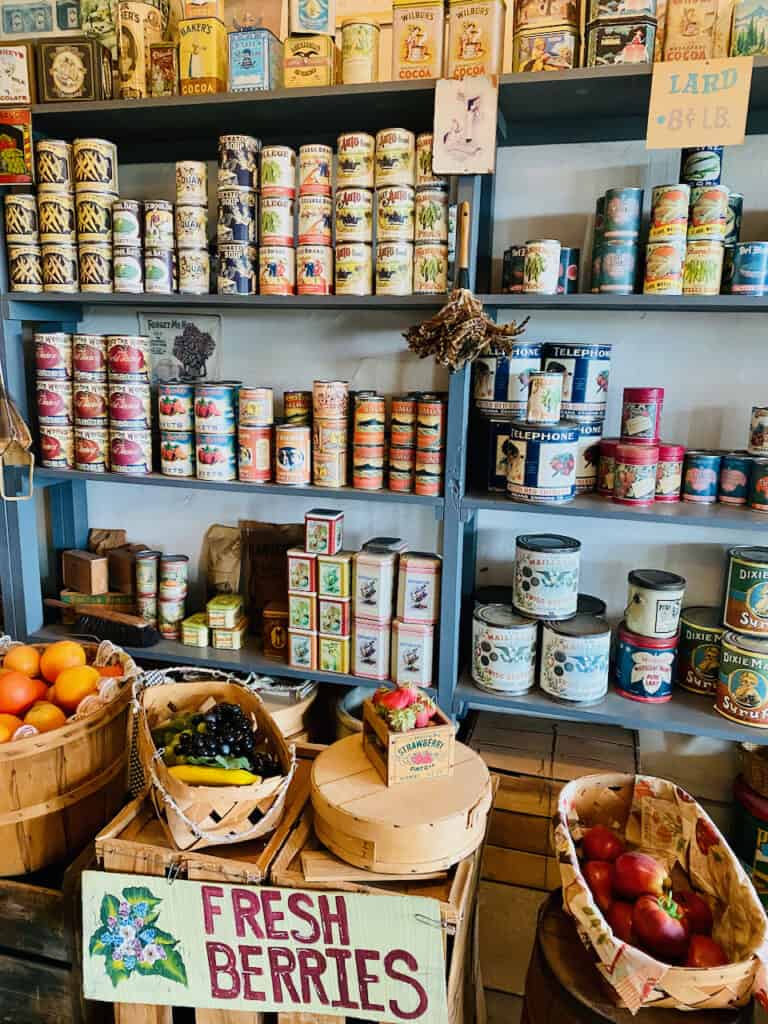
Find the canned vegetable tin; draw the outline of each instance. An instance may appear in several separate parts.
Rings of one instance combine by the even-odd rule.
[[[658,447],[658,460],[655,490],[655,502],[679,502],[682,482],[683,463],[685,451],[684,447],[680,445],[660,443]]]
[[[377,445],[360,445],[354,444],[352,451],[352,484],[355,489],[380,490],[384,489],[385,449],[383,444]]]
[[[331,294],[333,289],[333,247],[326,245],[306,245],[302,244],[297,247],[296,254],[297,293],[301,295],[308,294]]]
[[[68,193],[50,192],[41,192],[38,199],[38,207],[40,231],[40,241],[46,244],[74,244],[76,237],[76,221],[75,204],[73,196]]]
[[[144,241],[147,248],[156,248],[168,250],[173,249],[175,244],[174,231],[174,209],[173,204],[164,200],[146,200],[144,204]]]
[[[257,426],[242,426],[238,427],[238,474],[240,480],[262,483],[269,483],[272,478],[272,435],[273,429],[271,425]]]
[[[674,240],[650,243],[646,247],[646,257],[643,290],[644,294],[662,294],[681,295],[683,291],[683,272],[686,250],[685,240]]]
[[[63,332],[41,333],[34,334],[35,366],[36,380],[51,379],[68,380],[72,378],[73,360],[72,352],[73,348],[72,335]]]
[[[433,167],[433,133],[420,133],[416,139],[416,179],[415,184],[418,189],[427,188],[440,188],[447,189],[449,185],[449,178],[435,175]]]
[[[444,243],[424,242],[417,242],[414,247],[414,273],[413,288],[414,294],[445,294],[448,289],[448,248]]]
[[[424,395],[417,400],[416,423],[416,448],[422,451],[429,450],[441,450],[445,442],[446,416],[446,402],[438,396],[430,396]]]
[[[112,214],[113,245],[142,247],[142,224],[143,218],[142,203],[136,200],[118,198],[113,201]]]
[[[40,246],[36,244],[26,244],[22,245],[9,245],[8,250],[8,272],[10,291],[40,293],[43,289],[43,276],[41,250]]]
[[[372,283],[373,271],[372,246],[363,242],[336,244],[335,261],[335,291],[337,295],[345,294],[362,296],[371,295],[373,290]]]
[[[404,493],[412,493],[415,485],[415,462],[416,452],[415,447],[395,445],[391,445],[389,451],[389,490]],[[438,477],[437,485],[439,494],[440,481]]]
[[[606,622],[591,615],[577,614],[574,618],[558,623],[543,623],[539,681],[540,688],[555,700],[571,703],[588,704],[595,703],[603,699],[607,694],[611,632]]]
[[[378,243],[376,247],[376,294],[401,295],[411,295],[413,288],[413,244],[409,242],[392,242]]]
[[[109,383],[108,389],[109,403],[109,416],[112,427],[116,429],[147,430],[152,429],[152,414],[150,390],[149,384],[128,382]]]
[[[144,270],[145,292],[155,294],[172,294],[174,290],[174,249],[152,247],[144,249]]]
[[[195,388],[194,413],[195,419],[195,429],[198,434],[234,434],[236,421],[237,386],[225,384],[197,384]]]
[[[502,293],[522,293],[523,285],[526,249],[525,245],[511,246],[504,252],[502,280]]]
[[[577,610],[580,552],[581,544],[577,539],[555,534],[538,534],[534,535],[521,535],[516,538],[516,549],[513,588],[513,606],[521,613],[537,619],[560,620],[572,618]]]
[[[492,350],[479,356],[473,364],[473,397],[475,406],[486,414],[509,414],[522,419],[525,415],[531,373],[539,370],[544,352],[543,346],[536,342],[512,341],[508,353]],[[571,382],[572,394],[576,385]],[[563,365],[567,365],[564,360],[557,359]],[[567,392],[567,385],[564,380],[564,387]],[[557,346],[560,350],[566,346]]]
[[[612,497],[614,492],[616,452],[619,444],[619,438],[602,438],[599,445],[599,456],[597,490],[599,494],[605,497]]]
[[[311,467],[311,431],[309,426],[290,424],[278,424],[275,430],[275,445],[276,483],[283,484],[305,486],[310,483]]]
[[[603,229],[603,240],[609,240],[622,239],[635,241],[639,237],[643,198],[643,189],[636,187],[620,187],[608,189],[605,194],[605,209]]]
[[[619,443],[615,449],[613,501],[620,504],[636,506],[647,506],[654,504],[658,459],[658,447],[654,445],[644,445]]]
[[[71,144],[60,140],[43,140],[38,141],[35,146],[36,179],[38,187],[43,186],[46,191],[71,192],[73,187],[72,148]]]
[[[107,365],[110,383],[114,383],[122,381],[149,382],[149,338],[145,336],[108,335],[106,339]]]
[[[236,454],[236,439],[233,433],[226,434],[198,433],[196,437],[196,452],[197,478],[205,480],[230,481],[235,480],[237,463]]]
[[[619,626],[615,668],[616,689],[621,696],[641,702],[654,703],[666,702],[671,699],[678,642],[677,635],[664,639],[649,638],[632,633],[623,621]]]
[[[33,194],[19,194],[7,193],[4,198],[5,237],[7,243],[39,243],[38,198]]]
[[[238,394],[239,412],[238,422],[240,426],[252,427],[273,425],[274,419],[274,395],[272,387],[241,387]]]
[[[713,697],[717,690],[720,661],[720,647],[723,631],[720,608],[714,607],[694,606],[683,609],[680,618],[681,630],[678,650],[677,681],[681,687],[692,692]]]
[[[513,500],[531,503],[562,503],[572,500],[575,494],[575,473],[579,432],[577,424],[564,420],[558,424],[532,426],[523,421],[515,421],[511,424],[507,463],[507,493]]]
[[[415,195],[415,242],[441,242],[447,245],[448,235],[448,191],[441,188],[420,188]]]
[[[353,411],[353,444],[358,445],[383,445],[385,440],[386,406],[385,399],[378,395],[355,396]]]
[[[753,459],[747,452],[738,451],[722,454],[721,461],[718,489],[718,501],[724,504],[737,505],[745,505],[747,502],[750,480],[752,473]]]
[[[599,268],[598,289],[600,293],[619,294],[630,294],[634,293],[637,276],[638,252],[638,244],[636,239],[606,239],[599,244]]]
[[[262,195],[279,196],[294,198],[296,194],[296,154],[294,150],[286,146],[278,145],[270,145],[262,147],[261,154],[261,185]]]
[[[726,628],[749,636],[768,637],[768,547],[732,547],[728,553],[728,568],[723,621]]]
[[[740,240],[740,233],[742,221],[743,209],[743,202],[744,198],[742,194],[730,191],[729,196],[726,227],[724,240],[726,244],[736,245]]]
[[[530,619],[517,614],[512,606],[503,604],[493,604],[476,607],[473,614],[472,635],[472,680],[481,689],[513,695],[519,695],[530,691],[535,684],[535,671],[537,644],[537,624]]]
[[[391,241],[402,241],[411,242],[414,238],[414,189],[410,186],[387,186],[377,190],[376,198],[377,216],[377,238],[378,242]]]
[[[762,241],[757,242],[739,243],[735,244],[733,275],[731,283],[731,293],[764,296],[768,287],[768,242]]]
[[[208,202],[208,183],[207,164],[202,161],[183,160],[176,162],[175,172],[176,192],[176,204],[185,204],[206,207]]]
[[[648,242],[661,242],[673,239],[686,241],[690,200],[690,187],[685,184],[672,184],[653,187]]]
[[[42,271],[43,291],[50,292],[75,293],[78,289],[78,251],[75,245],[49,245],[43,244],[42,249]]]
[[[526,421],[531,424],[559,424],[560,418],[563,384],[563,374],[559,371],[534,370],[529,373],[529,387],[526,416]]]
[[[194,427],[194,385],[178,381],[170,381],[158,383],[158,413],[159,427],[161,431],[192,431]]]
[[[704,146],[683,149],[681,155],[680,180],[691,186],[715,185],[720,183],[722,171],[723,146]]]
[[[219,267],[217,279],[217,289],[219,294],[254,294],[256,289],[256,277],[254,268],[255,250],[253,246],[243,243],[219,244],[218,250],[219,258]]]
[[[768,641],[741,636],[727,630],[722,636],[720,665],[716,696],[715,710],[725,717],[738,722],[760,728],[768,728]]]
[[[416,448],[414,463],[414,493],[424,496],[437,496],[441,493],[444,468],[444,450],[424,450]]]
[[[611,354],[611,344],[552,343],[542,345],[543,370],[562,373],[562,415],[567,419],[592,421],[605,419]]]
[[[259,289],[261,294],[284,295],[290,295],[295,293],[296,253],[292,247],[284,246],[271,246],[262,245],[259,249]]]
[[[160,431],[160,457],[161,471],[162,475],[190,478],[195,476],[195,434],[191,431]]]
[[[525,243],[525,254],[522,293],[537,294],[553,295],[557,293],[561,246],[559,241],[548,239],[530,240]]]
[[[113,240],[113,205],[116,197],[105,193],[91,192],[78,192],[76,199],[76,216],[78,243],[88,242],[111,245]]]
[[[360,132],[341,134],[337,140],[337,151],[338,157],[336,179],[337,188],[350,187],[368,189],[374,188],[374,167],[375,139],[370,135]]]
[[[290,390],[283,393],[283,412],[285,423],[291,425],[311,426],[312,406],[312,391]]]
[[[404,129],[395,128],[380,130],[376,136],[375,161],[375,186],[378,188],[389,185],[413,185],[415,181],[415,134]]]
[[[371,190],[348,187],[336,190],[335,206],[336,242],[371,242],[373,233],[373,196]]]
[[[110,141],[92,138],[74,140],[72,148],[73,156],[73,173],[76,192],[87,191],[110,193],[115,196],[119,194],[118,177],[118,162],[117,147]]]
[[[664,397],[664,389],[660,387],[635,387],[624,388],[621,419],[621,441],[635,444],[658,444],[660,423]]]
[[[298,243],[328,246],[332,245],[333,201],[329,195],[300,194],[298,201]]]
[[[312,408],[315,418],[345,420],[349,413],[349,382],[340,380],[314,380],[312,394]]]
[[[113,291],[112,244],[105,244],[85,243],[81,242],[78,246],[80,292],[91,292],[108,293]]]
[[[683,473],[682,500],[700,503],[713,503],[717,502],[718,484],[721,462],[721,455],[717,452],[701,450],[690,450],[685,453]]]
[[[691,190],[691,199],[687,237],[688,241],[707,240],[724,242],[728,215],[729,190],[723,185],[694,186]]]
[[[683,270],[683,294],[716,295],[720,293],[724,254],[724,245],[718,241],[689,241],[687,247]]]
[[[71,380],[39,380],[35,381],[38,416],[39,423],[47,426],[73,427],[73,386]]]
[[[141,246],[114,245],[113,250],[113,266],[114,288],[115,293],[140,294],[144,292],[144,272],[143,251]]]
[[[403,395],[399,396],[393,396],[391,406],[390,433],[390,439],[393,446],[415,446],[416,433],[417,399],[412,395]]]
[[[217,242],[222,243],[253,243],[257,240],[256,221],[256,193],[253,189],[237,188],[220,189],[217,195]],[[179,208],[177,208],[177,235],[178,229]],[[292,239],[292,226],[290,234]]]
[[[760,512],[768,512],[768,458],[753,458],[752,463],[749,492],[749,504],[751,509]]]
[[[299,149],[299,192],[305,194],[312,194],[331,195],[331,170],[333,159],[333,152],[332,147],[322,144],[303,144]]]
[[[204,295],[210,293],[210,260],[207,248],[199,249],[179,249],[178,254],[178,290],[180,294]]]

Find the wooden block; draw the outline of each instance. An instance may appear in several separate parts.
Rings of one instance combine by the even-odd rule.
[[[106,554],[108,550],[117,547],[121,547],[127,545],[127,532],[122,529],[108,529],[90,528],[88,535],[88,550],[101,555]]]
[[[368,882],[379,881],[391,881],[397,879],[397,875],[387,874],[380,874],[352,866],[341,860],[325,849],[313,851],[309,850],[301,852],[301,863],[303,872],[306,879],[313,882],[328,882],[356,880]],[[447,872],[442,871],[418,876],[422,880],[447,878]],[[411,880],[415,877],[410,873],[402,877],[407,880]]]
[[[489,844],[508,849],[519,850],[546,856],[555,854],[551,841],[550,817],[545,817],[494,810],[491,814],[487,840]]]
[[[98,595],[108,593],[108,561],[106,557],[97,555],[87,551],[77,550],[69,550],[62,553],[62,574],[64,586],[72,590],[89,595]]]
[[[117,1003],[113,1005],[115,1024],[172,1024],[173,1014],[173,1008],[165,1006],[155,1006],[144,1004],[121,1004]]]
[[[506,849],[488,844],[484,847],[482,876],[485,880],[501,882],[533,889],[548,891],[559,887],[561,883],[556,859],[523,851]]]
[[[135,557],[137,552],[147,550],[146,545],[140,544],[129,544],[116,548],[112,548],[107,552],[109,585],[112,590],[128,594],[135,593]]]
[[[546,894],[537,890],[482,881],[479,888],[480,942],[481,968],[483,983],[487,988],[523,996],[525,989],[525,975],[536,935],[538,911]]]
[[[262,1024],[265,1015],[256,1012],[201,1009],[195,1009],[195,1024]]]
[[[556,727],[558,737],[567,736],[583,739],[596,740],[620,745],[635,749],[637,733],[633,730],[615,726],[558,720]]]
[[[559,782],[527,776],[514,776],[498,774],[498,789],[494,804],[494,809],[549,818],[554,812],[558,795],[563,785]]]

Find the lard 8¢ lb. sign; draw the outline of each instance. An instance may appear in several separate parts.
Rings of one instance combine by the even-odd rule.
[[[440,1024],[447,1022],[445,972],[439,904],[431,898],[296,890],[270,887],[238,886],[101,872],[83,873],[83,970],[85,998],[111,1002],[183,1006],[238,1011],[303,1011],[365,1019]]]

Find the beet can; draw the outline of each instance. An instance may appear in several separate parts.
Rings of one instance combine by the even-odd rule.
[[[622,696],[632,700],[648,703],[663,703],[671,700],[678,644],[678,635],[668,638],[649,638],[630,632],[623,621],[618,628],[618,642],[616,651],[615,678],[617,692]]]
[[[679,445],[660,443],[658,447],[658,459],[655,490],[655,502],[679,502],[682,483],[683,462],[685,451],[684,447]]]
[[[108,335],[106,339],[107,357],[107,365],[110,382],[132,381],[148,383],[149,379],[150,345],[148,336]]]
[[[51,332],[49,333],[36,333],[34,337],[35,367],[36,379],[65,380],[71,379],[73,368],[73,357],[72,352],[73,346],[72,335],[62,332]]]
[[[194,408],[195,430],[198,434],[234,434],[236,422],[237,386],[228,384],[197,384],[195,388]]]
[[[142,383],[122,382],[109,385],[109,412],[110,422],[113,428],[137,430],[150,430],[152,426],[152,414],[150,388],[148,384]]]
[[[35,385],[37,402],[38,420],[41,425],[49,426],[72,427],[74,422],[73,413],[73,386],[70,380],[38,380]]]
[[[721,459],[721,455],[717,452],[701,450],[690,450],[685,453],[683,470],[682,501],[708,504],[715,503],[717,499]]]
[[[310,483],[311,471],[311,430],[309,426],[293,424],[278,424],[275,429],[275,483],[294,486],[305,486]]]
[[[158,415],[159,427],[161,431],[192,431],[194,427],[194,385],[178,381],[169,381],[158,384]]]
[[[750,477],[749,490],[749,505],[752,510],[760,512],[768,512],[768,458],[753,458]]]
[[[196,446],[195,455],[197,470],[197,478],[203,480],[227,482],[236,480],[237,474],[236,445],[235,434],[196,434]]]
[[[723,504],[734,505],[745,505],[748,499],[754,459],[747,452],[737,451],[722,454],[718,485],[718,501]]]
[[[716,694],[715,710],[725,717],[743,724],[761,728],[768,728],[768,644],[767,640],[741,636],[727,631],[722,635],[719,675]]]
[[[110,461],[109,431],[105,428],[76,427],[74,431],[74,448],[75,468],[80,471],[101,473],[109,471]]]
[[[286,246],[271,246],[262,245],[259,250],[259,289],[262,295],[290,295],[295,293],[296,254],[294,249]]]
[[[41,425],[39,429],[39,444],[41,465],[46,468],[69,469],[74,468],[74,432],[72,427],[65,427],[45,426]]]
[[[110,428],[109,433],[110,464],[113,472],[128,474],[148,474],[152,472],[152,447],[151,432],[147,430],[118,430]]]
[[[240,480],[258,483],[269,483],[272,478],[272,437],[273,429],[271,425],[253,426],[241,426],[238,430],[238,475]]]
[[[160,431],[160,465],[162,474],[168,476],[191,478],[195,476],[195,434],[191,431]]]
[[[78,381],[73,384],[73,395],[74,417],[76,426],[109,427],[109,396],[108,385],[104,382]]]
[[[680,634],[677,665],[677,682],[682,688],[691,692],[707,696],[714,696],[717,690],[723,629],[720,609],[716,607],[683,607],[680,618]]]
[[[623,444],[617,446],[615,456],[613,501],[619,504],[637,506],[647,506],[654,504],[658,459],[658,447],[651,445]]]
[[[624,389],[621,418],[621,441],[635,444],[658,444],[661,418],[664,396],[664,389],[660,387],[635,387]]]
[[[300,244],[296,251],[296,267],[297,291],[299,295],[314,294],[329,295],[333,289],[333,248],[328,245],[316,245]]]

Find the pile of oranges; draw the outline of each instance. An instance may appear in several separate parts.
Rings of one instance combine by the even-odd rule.
[[[121,676],[123,672],[120,666],[95,667],[87,664],[86,652],[79,643],[69,640],[62,640],[47,646],[41,654],[33,645],[19,645],[12,647],[4,657],[0,671],[0,743],[48,732],[63,726],[86,698],[98,693],[99,681],[105,676]]]

